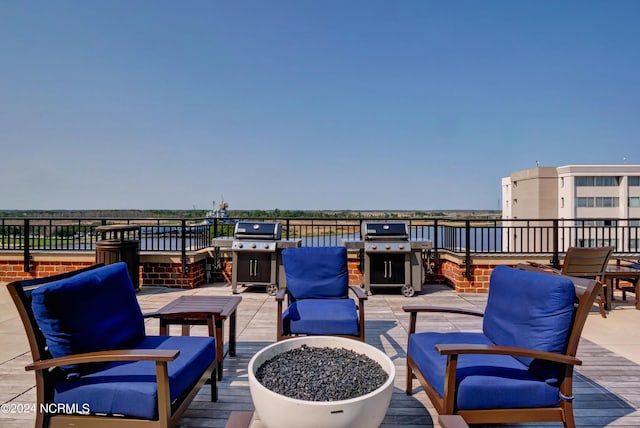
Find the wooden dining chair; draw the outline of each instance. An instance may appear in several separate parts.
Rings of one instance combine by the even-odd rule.
[[[605,272],[611,256],[615,247],[571,247],[567,249],[560,271],[551,266],[542,264],[529,262],[529,264],[557,274],[580,278],[588,278],[597,279],[605,287]],[[596,301],[598,303],[600,314],[606,319],[605,302],[605,294],[602,288]]]

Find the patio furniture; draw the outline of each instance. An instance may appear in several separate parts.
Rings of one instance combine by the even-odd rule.
[[[91,427],[173,427],[207,379],[211,381],[211,401],[217,398],[216,380],[215,340],[209,337],[149,336],[145,334],[144,320],[126,264],[122,262],[105,266],[97,265],[77,271],[40,279],[12,282],[8,288],[26,330],[33,360],[25,369],[35,371],[37,394],[36,427],[60,426]],[[40,411],[44,408],[64,409],[53,412]]]
[[[561,270],[557,270],[551,266],[534,263],[529,264],[536,266],[557,274],[563,274],[568,276],[584,278],[596,278],[602,283],[603,287],[597,299],[600,313],[606,319],[607,300],[604,288],[606,286],[605,273],[610,258],[614,250],[614,247],[570,247],[566,251]]]
[[[626,302],[626,292],[633,292],[635,297],[635,308],[640,310],[640,299],[639,295],[640,287],[640,261],[635,261],[623,258],[617,258],[617,264],[608,266],[605,272],[605,276],[611,285],[607,287],[606,300],[606,308],[611,310],[611,305],[613,301],[613,292],[614,286],[622,291],[622,299]],[[630,284],[625,286],[620,286],[620,281],[624,281]],[[620,263],[625,261],[625,264]]]
[[[283,250],[282,256],[287,283],[285,288],[280,288],[276,294],[277,308],[277,341],[298,335],[334,335],[352,337],[364,341],[365,336],[364,313],[364,301],[368,298],[360,287],[348,285],[349,277],[347,269],[347,251],[345,247],[302,247]],[[349,289],[353,292],[358,300],[357,305],[355,301],[349,297]],[[284,308],[285,295],[288,299],[289,306]]]
[[[192,295],[188,296],[180,296],[155,312],[145,314],[144,317],[158,317],[160,321],[159,335],[164,336],[169,335],[170,325],[182,325],[182,336],[189,336],[191,325],[207,325],[209,336],[215,338],[218,380],[222,380],[224,352],[224,321],[229,318],[229,330],[228,353],[231,357],[236,355],[236,310],[242,299],[238,296],[209,296]]]
[[[413,394],[412,378],[417,377],[439,415],[461,415],[468,424],[562,421],[565,427],[575,427],[572,403],[573,366],[582,363],[575,356],[583,327],[590,309],[601,288],[601,283],[595,280],[548,274],[533,266],[522,264],[517,269],[498,265],[491,274],[488,300],[484,313],[458,308],[443,308],[424,306],[404,306],[404,310],[410,313],[409,337],[407,351],[407,394]],[[482,332],[416,332],[417,313],[438,313],[461,314],[483,317]]]

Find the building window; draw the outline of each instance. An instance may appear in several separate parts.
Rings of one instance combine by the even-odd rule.
[[[560,207],[563,208],[564,208],[564,197],[561,197],[560,202]]]
[[[576,198],[576,203],[577,207],[581,208],[590,207],[594,207],[595,205],[595,201],[593,197],[580,197]]]
[[[564,188],[564,177],[561,177],[560,180],[560,187],[563,188]]]
[[[628,179],[628,186],[640,186],[640,176],[629,176]]]
[[[577,207],[581,208],[602,207],[619,207],[619,197],[577,197],[576,200]]]
[[[619,205],[619,198],[617,197],[596,197],[595,200],[595,206],[598,207],[618,207]]]
[[[628,222],[629,226],[640,226],[640,219],[635,219],[633,220],[629,220]]]
[[[614,187],[619,185],[619,177],[613,176],[577,176],[575,180],[576,186],[587,187]]]
[[[577,243],[579,247],[597,247],[610,246],[617,247],[617,239],[577,239]]]
[[[631,208],[636,208],[640,207],[640,197],[629,197],[628,200],[628,207]]]
[[[614,219],[590,219],[588,220],[578,220],[578,224],[579,226],[590,227],[601,227],[605,226],[608,227],[617,226],[618,222]]]

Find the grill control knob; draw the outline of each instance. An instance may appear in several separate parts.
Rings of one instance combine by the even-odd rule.
[[[243,243],[237,243],[237,247],[239,248],[243,248]]]
[[[389,244],[385,244],[385,249],[389,250],[391,248]]]
[[[255,243],[251,243],[251,248],[256,248],[256,244]]]
[[[377,250],[377,245],[376,244],[372,244],[371,247],[371,249],[375,250],[376,248]]]
[[[266,249],[269,249],[269,245],[270,244],[266,243],[262,246]]]
[[[399,244],[398,248],[402,250],[403,248],[404,250],[404,244]]]

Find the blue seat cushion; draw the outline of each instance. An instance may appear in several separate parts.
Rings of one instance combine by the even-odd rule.
[[[283,334],[328,335],[359,335],[359,320],[355,302],[351,299],[312,299],[298,300],[290,305],[283,313]]]
[[[83,405],[87,406],[91,413],[121,414],[132,418],[158,419],[157,390],[155,366],[154,361],[137,361],[133,362],[116,362],[105,365],[101,369],[74,379],[63,380],[54,386],[54,402],[75,405],[82,409]],[[147,336],[133,349],[156,349],[179,350],[180,354],[175,360],[168,363],[170,395],[172,401],[184,393],[201,375],[215,359],[215,339],[208,337],[178,336]]]
[[[456,401],[458,409],[528,408],[535,407],[551,407],[559,405],[559,389],[556,385],[547,383],[529,371],[528,366],[512,356],[464,354],[459,356],[456,380],[459,389]],[[413,359],[427,380],[442,397],[444,393],[444,377],[446,366],[446,356],[439,354],[435,348],[435,344],[492,344],[490,340],[480,332],[461,332],[439,333],[418,333],[410,335],[407,352]]]
[[[32,294],[32,307],[35,318],[45,338],[49,351],[53,357],[58,357],[87,352],[129,348],[141,341],[145,335],[144,319],[125,263],[117,263],[77,274],[71,277],[53,282],[35,289]]]
[[[490,280],[489,293],[483,323],[483,332],[493,343],[505,346],[523,347],[537,350],[565,354],[575,309],[575,287],[570,279],[556,275],[521,270],[499,265],[493,271]],[[559,366],[525,357],[517,357],[537,375],[550,379],[558,377]]]
[[[299,299],[316,299],[342,297],[348,297],[348,287],[347,252],[345,247],[303,247],[283,250],[282,255],[287,284],[287,288],[291,301]]]

